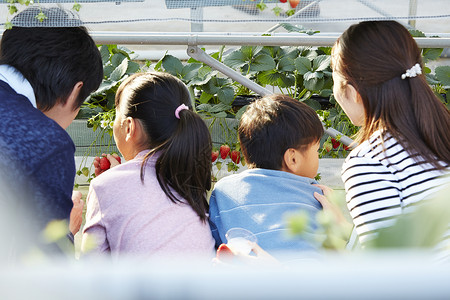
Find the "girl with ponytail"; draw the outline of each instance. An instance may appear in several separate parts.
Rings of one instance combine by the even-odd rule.
[[[400,24],[394,21],[366,21],[351,26],[339,37],[332,50],[332,62],[335,98],[354,125],[361,126],[356,140],[359,145],[350,153],[343,164],[342,177],[345,186],[347,202],[360,242],[364,243],[375,237],[377,230],[393,225],[397,216],[412,211],[417,204],[432,197],[450,181],[450,112],[437,98],[427,83],[422,68],[421,51],[408,31]],[[318,201],[323,200],[323,196],[317,195]]]
[[[86,224],[83,230],[82,251],[87,252],[90,248],[96,252],[110,252],[113,257],[128,254],[147,256],[163,256],[181,254],[201,255],[210,259],[214,254],[214,243],[207,220],[208,205],[205,194],[211,187],[211,141],[209,131],[202,119],[191,108],[190,95],[185,85],[177,78],[167,73],[139,73],[130,77],[121,84],[116,95],[116,117],[113,128],[115,141],[120,152],[127,162],[119,165],[113,157],[108,157],[114,167],[92,180],[87,201]]]

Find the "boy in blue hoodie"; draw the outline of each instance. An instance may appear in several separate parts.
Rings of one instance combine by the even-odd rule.
[[[210,199],[210,216],[211,228],[217,246],[226,242],[225,234],[230,228],[237,227],[245,228],[255,234],[261,247],[273,255],[282,252],[306,257],[308,253],[316,253],[321,244],[315,232],[318,228],[316,213],[322,210],[322,206],[314,197],[314,192],[322,193],[320,188],[312,185],[317,183],[314,179],[318,169],[318,152],[320,139],[323,134],[323,127],[315,111],[305,104],[284,95],[271,95],[251,103],[239,122],[239,137],[241,148],[249,169],[239,173],[222,178],[215,186]],[[290,237],[287,222],[287,214],[305,211],[309,217],[309,223],[304,235],[297,237]]]

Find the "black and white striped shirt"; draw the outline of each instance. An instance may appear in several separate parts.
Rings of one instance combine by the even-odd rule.
[[[353,220],[357,234],[362,245],[375,236],[377,230],[388,227],[393,225],[396,217],[403,213],[411,212],[421,200],[429,198],[450,182],[450,168],[447,164],[447,170],[437,170],[430,164],[425,161],[415,161],[397,141],[397,140],[389,135],[385,135],[383,144],[378,130],[367,140],[353,150],[346,159],[342,168],[342,179],[345,185],[347,205]]]

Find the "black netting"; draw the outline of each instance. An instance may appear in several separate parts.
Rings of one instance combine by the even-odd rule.
[[[224,32],[262,32],[278,23],[287,23],[298,24],[324,32],[330,31],[337,32],[343,31],[349,24],[368,19],[376,20],[385,19],[393,19],[426,32],[439,32],[446,33],[450,32],[450,6],[449,0],[398,0],[394,1],[380,0],[306,0],[297,1],[287,0],[285,4],[277,0],[164,0],[123,0],[119,1],[99,0],[56,0],[42,0],[36,6],[36,15],[44,8],[57,5],[69,11],[69,16],[60,16],[56,14],[49,14],[44,17],[13,20],[22,26],[72,26],[77,22],[75,19],[77,15],[90,30],[182,32],[191,31]],[[4,17],[0,22],[3,26],[12,20],[17,13],[10,15],[11,4],[4,0],[0,0],[0,15]],[[25,9],[24,5],[14,4],[19,12]],[[73,5],[81,5],[78,13],[72,9]],[[299,2],[294,9],[291,5],[290,1]]]

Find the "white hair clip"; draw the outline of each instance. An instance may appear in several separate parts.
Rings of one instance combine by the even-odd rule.
[[[405,73],[401,75],[401,78],[404,79],[407,77],[415,77],[419,74],[422,74],[422,70],[420,64],[418,63],[417,62],[414,66],[409,69],[407,69]]]

